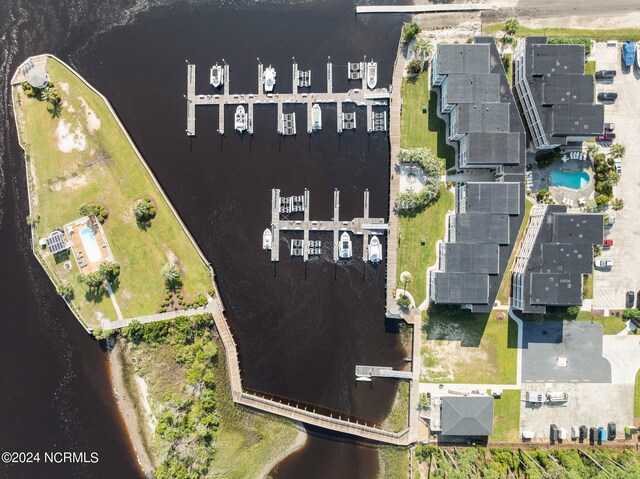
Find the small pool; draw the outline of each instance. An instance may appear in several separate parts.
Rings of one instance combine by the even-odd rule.
[[[588,173],[583,171],[577,172],[573,172],[551,171],[551,184],[555,186],[560,186],[572,189],[580,189],[586,187],[588,184],[590,179]]]
[[[80,230],[80,235],[83,246],[87,255],[87,259],[91,262],[96,262],[100,260],[102,256],[102,254],[95,238],[93,231],[89,227],[85,227]]]

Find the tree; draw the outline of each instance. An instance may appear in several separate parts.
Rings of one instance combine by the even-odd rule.
[[[539,202],[543,202],[547,200],[547,199],[550,195],[549,191],[546,189],[540,189],[537,194],[537,199]]]
[[[430,57],[433,51],[433,45],[431,41],[421,38],[417,38],[414,44],[414,53],[419,56],[422,62],[426,62],[426,59]]]
[[[88,274],[80,274],[77,279],[81,283],[87,285],[91,289],[99,289],[103,286],[105,277],[99,271],[95,271]]]
[[[596,196],[596,202],[598,206],[602,207],[608,205],[610,200],[610,196],[603,194],[599,194],[601,195]]]
[[[429,177],[438,177],[445,171],[444,163],[442,159],[434,156],[430,149],[426,148],[417,148],[413,149],[401,149],[397,156],[399,163],[415,163],[421,166],[428,178]]]
[[[43,101],[47,101],[53,105],[60,102],[60,98],[56,90],[52,87],[45,87],[41,92],[40,96]]]
[[[588,146],[587,151],[587,152],[590,158],[594,158],[599,152],[599,145],[596,143],[592,143]]]
[[[153,204],[149,198],[142,198],[133,203],[131,209],[138,222],[142,223],[146,222],[155,216],[155,210]]]
[[[78,211],[81,216],[87,216],[91,214],[92,213],[92,209],[89,204],[84,203],[82,204],[81,204]]]
[[[112,281],[118,276],[120,272],[120,268],[119,264],[111,261],[102,261],[99,266],[98,272],[104,280]]]
[[[415,22],[410,24],[405,24],[402,29],[402,40],[404,43],[408,43],[413,40],[416,36],[421,30],[419,26]]]
[[[123,333],[124,337],[130,341],[138,343],[144,339],[144,327],[138,320],[133,320],[127,327],[123,329]]]
[[[613,158],[620,158],[624,156],[626,151],[626,147],[625,146],[618,143],[615,143],[610,146],[609,153],[609,155]]]
[[[116,330],[112,330],[104,331],[102,328],[98,327],[93,330],[93,335],[96,340],[107,340],[114,336],[116,334]]]
[[[613,210],[618,211],[622,210],[624,206],[624,201],[620,198],[614,198],[611,202],[611,208],[612,206]]]
[[[59,295],[68,300],[73,298],[74,294],[74,290],[71,284],[67,282],[64,282],[56,286],[56,291]]]
[[[593,213],[597,212],[599,208],[597,203],[595,199],[591,199],[586,202],[585,207],[585,211],[588,213]]]
[[[40,221],[40,215],[29,215],[26,217],[26,221],[29,226],[33,226],[37,225]]]
[[[407,72],[411,74],[419,74],[422,70],[423,66],[422,65],[422,61],[416,58],[414,58],[407,63],[406,68]]]
[[[401,294],[397,299],[397,303],[401,308],[405,310],[410,308],[411,304],[411,299],[405,294]]]
[[[170,288],[178,284],[180,279],[180,273],[175,264],[171,263],[166,263],[163,267],[161,271],[162,276],[163,276],[165,281],[165,285]]]
[[[423,409],[429,406],[430,405],[430,401],[428,395],[425,393],[421,393],[419,397],[419,408],[423,408]]]
[[[510,18],[505,21],[503,29],[504,33],[504,36],[513,36],[517,33],[519,26],[519,22],[517,18]]]

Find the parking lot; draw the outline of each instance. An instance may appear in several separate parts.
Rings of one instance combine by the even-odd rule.
[[[619,93],[616,103],[605,105],[605,122],[615,123],[616,142],[626,146],[626,153],[622,160],[622,172],[620,182],[614,190],[614,195],[624,200],[624,209],[615,213],[615,225],[604,233],[613,240],[613,247],[603,250],[602,258],[614,260],[614,266],[608,270],[596,270],[594,274],[594,286],[593,309],[624,309],[626,291],[631,290],[636,291],[640,290],[640,250],[637,246],[640,242],[640,222],[637,217],[640,212],[640,142],[637,135],[640,130],[640,73],[635,66],[629,70],[621,66],[621,42],[615,48],[602,43],[596,44],[593,54],[597,62],[596,69],[617,70],[617,75],[614,81],[597,81],[596,93],[607,91]]]
[[[550,425],[555,423],[558,427],[567,429],[568,438],[565,442],[570,442],[570,430],[572,426],[606,427],[608,422],[615,422],[617,426],[617,439],[624,439],[624,426],[633,425],[634,416],[633,405],[634,386],[629,384],[620,385],[589,383],[561,383],[559,384],[523,384],[520,423],[521,431],[533,431],[535,435],[533,442],[549,442]],[[565,403],[553,403],[554,405],[535,404],[524,401],[527,391],[538,391],[544,393],[551,390],[556,391],[565,391],[569,393],[569,400]]]
[[[523,327],[522,382],[556,383],[581,382],[607,383],[611,382],[611,367],[609,361],[602,356],[603,344],[603,330],[601,325],[587,322],[545,321],[541,323],[525,322]],[[566,359],[566,365],[559,364],[558,358]]]

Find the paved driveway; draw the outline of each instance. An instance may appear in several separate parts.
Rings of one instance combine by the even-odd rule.
[[[605,106],[605,121],[615,123],[616,142],[626,146],[626,154],[622,161],[622,176],[613,193],[624,200],[624,210],[615,213],[616,221],[614,226],[605,232],[614,242],[613,247],[603,252],[602,257],[613,259],[614,265],[612,269],[607,271],[596,270],[594,274],[594,292],[593,305],[594,309],[623,309],[625,305],[625,292],[629,290],[638,291],[640,287],[640,224],[638,220],[640,212],[640,138],[637,134],[640,130],[640,74],[636,68],[623,72],[621,68],[621,43],[616,47],[608,47],[603,43],[597,43],[594,52],[598,69],[615,69],[617,73],[614,83],[597,82],[596,91],[613,91],[618,93],[618,98],[615,104]]]
[[[640,368],[640,337],[636,335],[628,335],[626,336],[604,336],[603,341],[603,356],[608,360],[611,365],[612,377],[612,383],[617,384],[635,384],[635,377],[637,372]]]
[[[611,383],[611,367],[608,361],[602,356],[603,344],[603,330],[601,325],[584,322],[576,322],[547,321],[540,323],[524,322],[522,361],[522,382],[562,383],[577,382]],[[558,365],[558,358],[567,358],[567,363],[566,367]]]

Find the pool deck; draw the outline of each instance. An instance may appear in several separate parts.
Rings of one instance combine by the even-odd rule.
[[[98,270],[101,262],[106,261],[115,261],[102,227],[95,217],[93,215],[80,218],[64,226],[64,230],[69,243],[71,246],[72,254],[81,273],[88,274]],[[93,233],[101,254],[101,257],[96,261],[90,261],[88,257],[89,256],[82,241],[80,231],[86,227],[90,228]]]

